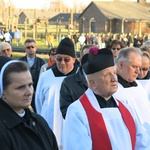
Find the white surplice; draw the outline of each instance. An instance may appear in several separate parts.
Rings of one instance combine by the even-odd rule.
[[[129,104],[133,109],[139,121],[144,127],[149,135],[150,137],[150,103],[147,92],[146,91],[142,85],[140,84],[138,80],[136,80],[136,84],[137,82],[138,86],[133,86],[135,87],[124,88],[119,82],[118,84],[118,88],[117,92],[112,95],[117,99],[118,99],[123,102]]]
[[[89,124],[87,116],[85,111],[80,101],[78,100],[77,100],[69,106],[64,124],[64,130],[63,135],[64,141],[63,139],[64,150],[92,150],[92,141]],[[102,114],[106,127],[111,144],[112,148],[112,150],[132,150],[132,148],[130,136],[129,132],[124,122],[120,112],[118,108],[116,107],[107,108],[103,108],[101,109],[94,94],[93,93],[89,88],[85,93],[88,98],[88,99],[92,106],[95,110]],[[150,140],[145,130],[141,125],[134,115],[134,112],[132,112],[132,108],[129,106],[125,105],[131,113],[135,122],[136,128],[136,141],[135,150],[146,150],[150,149]],[[116,103],[118,104],[117,100]],[[104,135],[99,135],[102,136]]]

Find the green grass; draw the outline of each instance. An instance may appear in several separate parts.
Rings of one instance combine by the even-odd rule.
[[[14,59],[18,59],[18,58],[26,55],[26,53],[13,52],[12,55],[12,56]],[[42,58],[47,62],[49,58],[49,56],[45,54],[37,54],[38,57]]]
[[[47,49],[48,47],[47,43],[46,43],[45,39],[42,39],[42,40],[39,38],[37,38],[36,41],[37,48],[43,49]],[[24,43],[25,39],[23,38],[22,38],[19,44],[18,49],[19,47],[22,48],[24,47]],[[12,43],[12,47],[15,47],[16,46],[15,39],[13,39]],[[58,45],[58,43],[55,38],[54,42],[54,46],[57,47]]]

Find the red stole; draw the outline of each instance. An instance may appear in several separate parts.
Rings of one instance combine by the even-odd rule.
[[[102,114],[95,110],[89,101],[86,95],[84,93],[80,99],[80,101],[82,104],[86,112],[88,119],[91,132],[92,140],[92,149],[95,150],[101,150],[99,149],[106,150],[112,150],[111,143],[107,132],[107,128],[106,128],[104,120]],[[126,107],[119,101],[118,100],[119,104],[119,109],[123,119],[129,131],[131,138],[132,146],[132,150],[134,150],[136,137],[136,129],[134,121],[130,113]],[[96,118],[98,119],[95,119]]]

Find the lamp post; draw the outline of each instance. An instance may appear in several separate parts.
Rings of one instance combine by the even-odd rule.
[[[64,17],[58,17],[56,21],[56,39],[58,43],[58,39],[62,38],[61,37],[61,22]]]
[[[74,21],[73,16],[73,8],[71,8],[70,20],[70,24],[72,28],[73,26],[73,19]]]
[[[64,17],[60,17],[59,24],[59,40],[61,37],[61,22],[63,18]]]
[[[9,28],[10,24],[10,17],[9,15],[6,19],[6,32]]]
[[[15,27],[18,28],[18,23],[19,17],[17,16],[15,16]]]
[[[58,43],[58,28],[59,16],[56,21],[56,39]]]
[[[71,18],[69,18],[68,23],[68,34],[70,34],[70,24]]]
[[[85,17],[82,17],[82,33],[84,33],[84,25]]]
[[[125,18],[122,19],[122,24],[121,33],[124,33],[124,26]]]
[[[36,28],[37,24],[37,18],[34,18],[33,25],[33,39],[35,39],[37,34],[37,28],[36,30],[37,26]]]
[[[25,40],[27,37],[27,19],[29,18],[25,18],[25,23],[24,21],[25,27]]]
[[[141,38],[141,24],[143,19],[141,19],[143,18],[139,19],[139,35]]]
[[[45,19],[45,45],[47,45],[47,19]]]

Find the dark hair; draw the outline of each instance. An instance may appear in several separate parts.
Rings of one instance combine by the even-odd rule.
[[[80,57],[83,57],[83,53],[84,49],[88,49],[96,45],[90,44],[86,44],[88,45],[84,45],[81,50],[80,53]]]
[[[49,54],[50,57],[51,53],[55,53],[56,55],[56,48],[52,48],[50,49],[48,54]]]
[[[29,70],[29,66],[27,62],[23,61],[18,61],[20,62],[14,62],[8,65],[5,70],[3,76],[3,88],[4,90],[10,85],[12,81],[10,79],[10,74],[13,73],[18,73],[22,72],[27,71]]]
[[[32,42],[36,43],[36,42],[33,38],[29,38],[25,40],[24,45],[27,43],[31,43]]]
[[[110,44],[110,48],[112,48],[112,46],[117,44],[120,45],[121,49],[125,47],[124,43],[122,41],[118,40],[113,40]]]
[[[140,47],[141,51],[145,51],[149,53],[150,56],[150,48],[147,47],[149,46],[143,45]]]
[[[144,56],[148,58],[150,61],[150,56],[148,52],[147,51],[143,51],[142,56]]]

